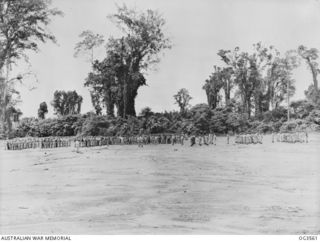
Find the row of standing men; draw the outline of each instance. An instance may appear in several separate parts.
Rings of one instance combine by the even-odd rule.
[[[276,139],[277,142],[295,143],[301,143],[305,142],[308,143],[308,132],[304,131],[306,132],[302,132],[284,133],[276,133],[278,134],[272,133],[272,143],[274,143]]]
[[[58,137],[34,138],[17,138],[10,140],[6,141],[5,147],[7,150],[11,150],[34,149],[39,148],[43,149],[52,148],[69,147],[73,145],[76,147],[92,147],[96,146],[117,145],[136,145],[140,146],[151,144],[169,144],[173,145],[178,144],[184,145],[185,142],[189,140],[188,136],[183,134],[179,135],[175,134],[162,134],[158,135],[151,135],[129,136],[82,136],[74,138]],[[200,145],[205,144],[214,144],[216,141],[216,134],[205,135],[191,136],[191,141],[194,137],[196,143]]]
[[[12,150],[33,149],[40,148],[44,149],[51,148],[70,147],[71,145],[71,141],[69,138],[57,137],[47,137],[45,138],[18,138],[7,141],[5,147],[8,150]]]
[[[148,135],[126,136],[84,136],[68,138],[66,137],[56,137],[34,138],[18,138],[7,141],[5,147],[8,150],[16,150],[40,148],[45,149],[50,148],[69,147],[73,145],[78,148],[83,147],[88,147],[112,145],[138,145],[139,147],[143,147],[143,145],[154,144],[169,144],[173,145],[178,144],[183,145],[187,142],[189,142],[190,146],[199,145],[209,145],[211,144],[216,145],[217,136],[213,133],[210,134],[194,135],[189,136],[184,134],[170,134]],[[302,142],[308,142],[308,132],[296,132],[294,133],[272,133],[272,142],[287,142],[291,143]],[[235,135],[235,144],[262,144],[263,135],[258,133],[256,134],[241,134]],[[227,144],[230,144],[230,137],[227,133]]]
[[[254,134],[246,134],[236,135],[235,139],[235,143],[238,144],[262,144],[263,139],[263,135],[258,133]]]

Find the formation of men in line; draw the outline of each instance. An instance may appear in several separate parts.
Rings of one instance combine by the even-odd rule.
[[[279,134],[272,133],[272,143],[274,143],[276,138],[277,143],[278,142],[295,143],[301,143],[305,142],[308,143],[308,133],[306,132],[296,132],[292,133],[277,133]]]
[[[209,133],[211,134],[205,135],[206,134],[198,135],[194,135],[190,137],[190,146],[199,145],[199,146],[206,145],[216,145],[217,137],[215,134]]]
[[[80,137],[76,137],[78,138],[74,139],[74,143],[75,147],[87,147],[102,146],[109,145],[110,143],[110,137],[96,136],[84,136]]]
[[[144,145],[157,144],[169,144],[173,145],[177,144],[184,145],[187,141],[190,146],[200,145],[198,146],[207,145],[216,145],[217,141],[217,136],[213,133],[208,134],[189,135],[183,134],[163,134],[124,136],[82,136],[74,138],[58,137],[32,138],[18,138],[7,141],[5,149],[12,150],[33,149],[38,148],[45,149],[50,148],[69,147],[73,145],[77,150],[82,147],[106,146],[111,145],[138,145],[138,147],[143,147]],[[272,133],[272,143],[277,142],[299,143],[304,142],[308,142],[308,132],[296,132],[294,133]],[[262,134],[257,133],[255,134],[239,134],[235,135],[235,144],[262,144],[263,138]],[[226,137],[228,145],[230,142],[230,137],[228,133]]]
[[[112,137],[93,136],[79,137],[75,139],[75,146],[84,147],[100,146],[107,145],[136,145],[141,146],[151,144],[173,144],[171,145],[179,144],[183,144],[186,137],[185,135],[167,134],[162,134],[158,135],[147,135],[125,136],[110,136]]]
[[[36,149],[34,148],[50,148],[69,147],[73,144],[75,148],[88,147],[100,146],[117,145],[138,145],[138,147],[143,147],[144,145],[155,144],[168,144],[175,145],[177,144],[184,145],[187,140],[189,140],[189,136],[184,134],[161,134],[157,135],[147,135],[125,136],[82,136],[75,138],[50,137],[42,138],[18,138],[10,140],[6,142],[6,149],[9,150]],[[191,136],[191,147],[195,144],[199,145],[203,145],[216,144],[216,135],[212,134],[207,135],[203,135]]]
[[[236,135],[235,139],[235,143],[238,144],[262,144],[263,136],[262,134],[257,133],[255,134],[242,134]]]
[[[15,150],[30,149],[43,148],[41,149],[52,148],[67,147],[71,146],[71,140],[67,138],[59,137],[48,137],[44,138],[18,138],[10,140],[6,142],[6,149],[9,150]]]
[[[196,144],[201,146],[202,145],[216,144],[216,140],[217,138],[215,134],[211,134],[205,135],[205,134],[188,137],[190,136],[183,134],[160,134],[158,135],[148,135],[126,136],[102,137],[78,137],[75,141],[75,147],[87,147],[109,145],[138,145],[138,147],[142,147],[146,145],[154,144],[152,145],[163,144],[169,144],[174,145],[178,144],[183,145],[190,139],[191,146]]]

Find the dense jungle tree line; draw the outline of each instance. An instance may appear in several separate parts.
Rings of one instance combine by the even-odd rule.
[[[56,91],[53,95],[52,105],[57,118],[45,118],[49,108],[45,102],[39,104],[37,118],[23,118],[15,129],[11,132],[12,122],[18,120],[22,112],[17,108],[18,96],[14,83],[22,80],[21,76],[9,80],[10,65],[17,60],[25,57],[24,50],[38,50],[37,41],[56,40],[46,28],[52,16],[61,14],[60,10],[50,9],[49,1],[41,0],[13,1],[5,0],[0,3],[1,26],[0,41],[1,45],[0,56],[1,118],[2,130],[9,130],[12,136],[51,136],[57,135],[66,136],[83,134],[90,135],[128,135],[142,133],[166,133],[179,132],[190,133],[213,132],[219,133],[236,132],[269,132],[273,131],[302,129],[319,130],[320,124],[320,93],[318,87],[319,68],[318,63],[319,51],[315,48],[309,48],[302,45],[281,55],[275,46],[265,46],[260,42],[253,45],[253,49],[249,52],[243,51],[238,47],[232,50],[219,50],[217,54],[221,60],[221,64],[213,66],[213,71],[203,83],[204,94],[207,98],[207,104],[190,105],[191,95],[187,89],[181,88],[172,98],[181,111],[155,113],[147,106],[136,116],[135,101],[140,87],[147,84],[146,73],[160,61],[160,54],[171,47],[170,39],[164,34],[165,19],[156,11],[137,12],[124,6],[119,7],[116,14],[109,16],[123,34],[119,38],[111,37],[107,40],[100,35],[87,30],[80,34],[81,41],[75,46],[75,56],[85,53],[89,54],[92,69],[84,81],[84,86],[88,87],[94,111],[81,115],[82,97],[74,91]],[[310,84],[305,93],[306,99],[297,101],[289,101],[295,91],[295,82],[292,76],[293,70],[301,65],[306,65],[310,71]],[[94,59],[94,49],[105,42],[105,57],[101,60]],[[17,23],[25,26],[29,24],[33,28],[18,27]],[[21,12],[29,12],[26,16],[21,16]]]

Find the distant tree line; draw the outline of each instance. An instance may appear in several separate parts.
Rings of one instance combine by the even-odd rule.
[[[64,91],[58,90],[54,92],[53,100],[51,103],[54,109],[54,114],[55,114],[60,117],[63,116],[75,114],[80,114],[81,110],[81,107],[83,100],[82,96],[80,95],[75,91]],[[38,109],[38,118],[41,119],[45,119],[45,116],[48,112],[48,107],[46,102],[41,102]]]
[[[287,110],[283,107],[264,113],[262,120],[249,119],[246,114],[239,113],[235,111],[238,108],[236,103],[232,102],[228,107],[219,107],[213,110],[206,104],[199,104],[192,107],[185,112],[184,115],[177,111],[160,113],[154,112],[148,107],[144,108],[137,117],[131,116],[125,119],[120,117],[111,118],[105,115],[96,115],[93,111],[92,113],[62,116],[55,118],[40,119],[32,118],[23,118],[20,122],[19,126],[14,130],[14,137],[35,136],[43,137],[52,136],[95,135],[108,136],[150,134],[173,133],[198,134],[203,133],[214,132],[218,134],[249,132],[257,132],[266,133],[282,131],[309,130],[320,131],[320,110],[305,104],[306,109],[295,109],[291,121],[286,121]]]
[[[286,52],[284,56],[281,56],[279,51],[274,46],[265,47],[260,43],[255,44],[252,53],[240,51],[238,47],[233,50],[220,50],[218,54],[223,62],[224,67],[214,66],[214,71],[207,80],[203,87],[206,92],[209,106],[214,109],[220,104],[222,104],[221,96],[224,95],[225,99],[224,105],[228,105],[232,99],[241,104],[239,111],[247,114],[249,118],[253,115],[256,117],[261,117],[262,113],[279,108],[280,104],[287,98],[294,95],[295,90],[294,81],[292,78],[292,70],[298,66],[298,62],[297,55],[292,51]]]
[[[173,97],[175,104],[179,106],[179,111],[155,113],[147,106],[137,116],[135,106],[135,101],[140,87],[147,84],[146,73],[160,61],[160,55],[165,50],[171,48],[171,42],[164,32],[165,20],[157,11],[138,12],[123,5],[117,9],[116,13],[108,17],[123,32],[120,37],[111,37],[106,41],[103,36],[87,30],[80,34],[81,41],[75,46],[75,56],[85,53],[89,55],[91,69],[84,83],[89,89],[94,112],[80,115],[83,98],[74,91],[57,90],[51,103],[56,118],[46,118],[49,106],[44,102],[40,103],[38,110],[38,118],[24,118],[14,131],[13,136],[46,136],[57,135],[66,136],[83,134],[90,135],[134,135],[142,132],[154,134],[172,132],[194,133],[211,132],[221,133],[250,132],[265,132],[301,129],[319,130],[320,120],[320,94],[318,84],[319,64],[318,66],[319,51],[315,48],[308,48],[302,45],[294,50],[290,50],[282,54],[273,46],[265,46],[261,43],[254,44],[252,51],[242,51],[238,46],[233,50],[219,50],[218,54],[222,64],[213,66],[213,71],[204,82],[203,89],[207,99],[207,104],[190,105],[191,95],[186,88],[181,88]],[[62,13],[49,7],[49,2],[42,0],[12,1],[5,0],[0,3],[0,41],[1,45],[0,56],[1,125],[10,131],[12,117],[20,117],[21,111],[16,108],[19,94],[13,85],[9,85],[8,68],[16,60],[24,57],[24,50],[38,50],[37,41],[55,40],[54,36],[49,33],[46,27],[51,17]],[[312,81],[305,93],[306,100],[290,101],[295,91],[295,82],[292,76],[293,70],[304,63],[310,71]],[[94,50],[104,43],[106,43],[104,59],[95,60]],[[20,76],[13,79],[21,81]],[[27,14],[20,17],[22,11]],[[15,35],[7,36],[14,31]]]

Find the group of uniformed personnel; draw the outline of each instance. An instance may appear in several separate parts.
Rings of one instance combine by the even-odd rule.
[[[194,135],[190,136],[185,134],[159,134],[143,135],[127,136],[123,136],[101,137],[102,136],[94,137],[96,136],[79,137],[75,139],[75,147],[87,147],[109,145],[138,145],[138,147],[142,147],[145,145],[154,144],[152,145],[163,144],[169,144],[173,145],[177,144],[184,145],[186,141],[190,141],[190,145],[192,146],[196,144],[201,146],[202,145],[216,144],[217,136],[212,133],[208,134]]]
[[[235,143],[238,144],[262,144],[263,136],[262,134],[257,133],[255,134],[240,134],[236,135],[235,139]]]
[[[75,138],[63,137],[27,138],[16,138],[6,142],[6,150],[16,150],[40,148],[44,149],[48,148],[70,147],[73,143],[78,150],[81,147],[88,147],[112,145],[138,145],[139,148],[149,144],[169,144],[173,145],[178,144],[183,145],[187,142],[189,142],[190,146],[199,145],[216,145],[217,137],[213,132],[208,134],[189,135],[185,134],[157,134],[145,135],[123,136],[80,136]],[[293,133],[272,133],[272,143],[276,142],[286,142],[290,143],[303,142],[308,142],[308,132],[295,132]],[[235,135],[235,144],[262,144],[263,134],[257,133],[255,134],[241,134]],[[227,133],[227,145],[230,141],[230,137]]]
[[[217,137],[214,133],[208,133],[210,134],[193,135],[190,138],[190,146],[199,145],[199,146],[206,145],[216,145]]]
[[[89,147],[100,146],[109,145],[110,141],[109,137],[97,136],[84,136],[80,137],[76,137],[78,138],[74,139],[74,143],[76,147]]]
[[[306,132],[295,132],[291,133],[284,133],[272,134],[272,143],[276,142],[275,141],[275,135],[276,137],[276,141],[278,142],[295,143],[301,143],[305,142],[308,143],[308,133]]]
[[[93,136],[79,137],[75,139],[75,146],[84,147],[100,146],[109,145],[136,145],[141,146],[149,144],[183,144],[185,139],[185,135],[169,134],[161,134],[157,135],[146,135],[124,136],[110,136],[106,137],[102,136]]]
[[[71,144],[71,140],[67,138],[57,137],[36,138],[31,138],[27,137],[29,138],[17,138],[10,140],[6,142],[6,149],[9,150],[16,150],[29,149],[42,148],[42,149],[46,148],[50,148],[69,147]]]
[[[138,145],[139,147],[143,147],[143,145],[155,144],[169,144],[173,145],[177,144],[184,145],[185,142],[191,139],[191,146],[195,144],[201,145],[216,144],[216,138],[217,138],[215,134],[190,136],[183,134],[159,134],[155,135],[146,135],[124,136],[81,136],[74,138],[53,137],[37,138],[17,138],[10,140],[6,142],[6,150],[19,150],[23,149],[44,148],[49,148],[68,147],[72,145],[77,148],[84,147],[89,147],[111,145]]]

